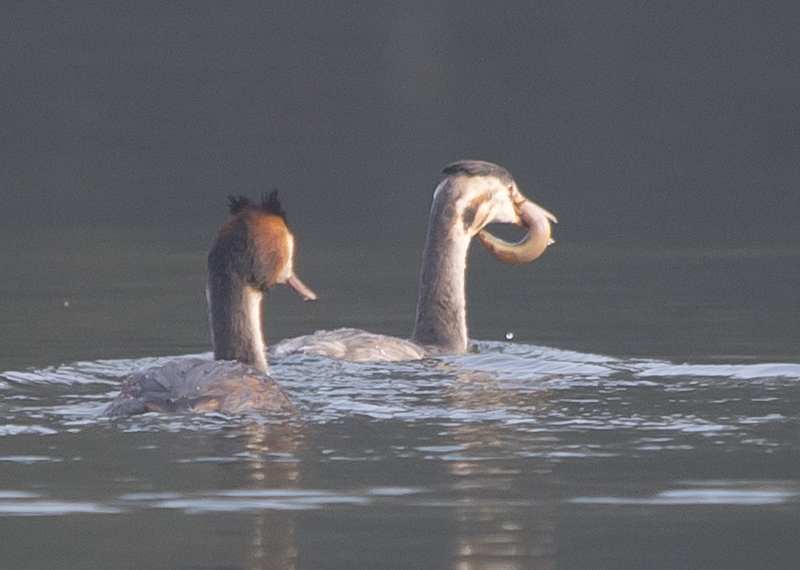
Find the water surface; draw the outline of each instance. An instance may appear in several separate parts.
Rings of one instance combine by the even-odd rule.
[[[354,364],[300,356],[273,361],[272,371],[301,410],[297,422],[277,423],[255,417],[149,415],[109,419],[101,413],[128,374],[165,359],[209,352],[203,294],[204,244],[169,242],[133,231],[125,237],[61,235],[44,246],[4,252],[2,331],[0,390],[0,555],[13,568],[112,568],[795,568],[800,562],[800,443],[800,367],[795,282],[800,256],[789,251],[625,251],[563,247],[524,268],[506,268],[474,250],[468,278],[473,353],[418,362]],[[299,254],[298,271],[320,296],[318,303],[302,303],[288,291],[275,291],[267,300],[267,331],[271,341],[325,327],[352,325],[403,336],[411,329],[416,288],[418,251],[334,250]]]

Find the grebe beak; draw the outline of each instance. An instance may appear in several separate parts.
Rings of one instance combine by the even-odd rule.
[[[307,286],[303,283],[295,273],[292,273],[285,283],[297,292],[301,296],[304,301],[309,300],[316,300],[317,298],[316,294]]]
[[[514,201],[520,220],[520,225],[523,230],[527,230],[527,234],[517,243],[509,243],[494,236],[485,230],[481,230],[478,234],[479,239],[484,248],[495,258],[508,264],[515,265],[527,263],[537,258],[544,252],[548,245],[552,244],[550,222],[557,223],[556,216],[518,194],[519,199]]]

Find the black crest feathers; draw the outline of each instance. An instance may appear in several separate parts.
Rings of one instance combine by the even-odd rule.
[[[469,176],[493,176],[498,178],[505,183],[513,183],[513,178],[509,172],[504,168],[492,163],[476,160],[461,160],[448,165],[442,170],[443,174],[450,176],[460,174],[465,174]]]
[[[286,220],[286,213],[282,206],[278,197],[278,191],[277,189],[267,193],[263,193],[260,205],[255,205],[248,197],[240,195],[236,196],[232,195],[228,197],[228,205],[231,215],[235,215],[240,212],[247,209],[259,209],[264,212],[276,215]]]
[[[252,201],[247,197],[241,195],[237,196],[230,195],[228,198],[228,205],[231,215],[234,215],[247,208],[253,206]]]
[[[278,190],[276,189],[271,192],[266,193],[262,196],[261,209],[266,212],[274,214],[286,220],[286,213],[282,206],[278,197]]]

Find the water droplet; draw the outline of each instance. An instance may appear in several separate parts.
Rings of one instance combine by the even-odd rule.
[[[512,332],[508,332],[505,334],[505,338],[508,340],[512,340],[514,337],[514,333]]]

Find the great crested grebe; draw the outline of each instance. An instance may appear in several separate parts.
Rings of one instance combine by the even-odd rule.
[[[128,381],[120,394],[106,409],[107,414],[134,414],[155,411],[181,411],[234,413],[247,410],[266,412],[291,412],[294,407],[276,382],[269,377],[265,343],[262,329],[261,306],[264,295],[275,284],[289,285],[305,300],[316,300],[316,295],[298,278],[293,269],[294,237],[286,225],[285,215],[275,191],[263,197],[261,204],[255,205],[246,197],[229,197],[231,217],[218,232],[208,256],[208,273],[207,292],[214,356],[213,361],[196,358],[180,359],[142,371]]]
[[[321,355],[351,361],[423,359],[436,354],[467,352],[468,347],[466,316],[465,276],[467,252],[472,237],[477,234],[483,246],[494,257],[508,264],[525,264],[539,257],[552,242],[550,222],[558,222],[554,216],[522,195],[510,173],[500,166],[485,161],[463,160],[447,165],[442,171],[446,176],[435,189],[423,254],[415,325],[409,340],[352,329],[325,331],[282,341],[271,348],[273,356],[284,356],[297,353]],[[528,233],[520,241],[513,244],[501,240],[482,229],[492,222],[516,225]]]

